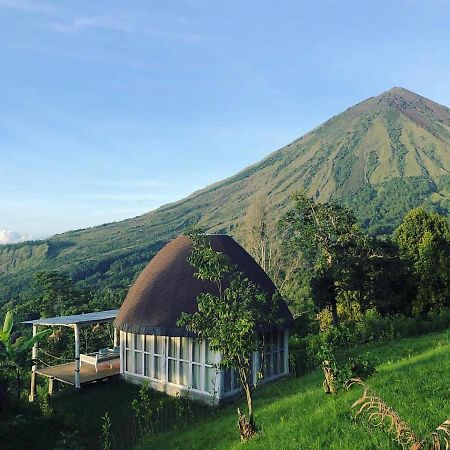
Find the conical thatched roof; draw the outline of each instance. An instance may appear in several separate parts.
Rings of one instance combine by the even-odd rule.
[[[115,321],[115,326],[121,330],[141,334],[154,334],[170,336],[187,335],[186,329],[176,326],[182,312],[192,313],[197,311],[197,296],[203,292],[215,292],[214,284],[199,280],[194,276],[195,270],[186,259],[191,255],[192,243],[189,237],[179,236],[170,242],[156,254],[139,276],[129,291]],[[245,250],[230,237],[225,235],[211,235],[209,238],[213,249],[227,255],[231,262],[271,298],[276,289],[269,277]],[[279,299],[278,315],[281,320],[277,327],[288,327],[293,319],[285,302]]]

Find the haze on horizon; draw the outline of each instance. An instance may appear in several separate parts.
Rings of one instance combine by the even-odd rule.
[[[448,0],[418,1],[381,1],[370,4],[354,1],[280,2],[256,1],[215,4],[205,1],[148,2],[80,1],[75,3],[23,0],[0,0],[0,173],[3,195],[0,205],[0,243],[45,237],[56,233],[136,216],[188,195],[195,190],[238,172],[353,104],[399,85],[445,105],[450,106],[450,26],[450,6]]]

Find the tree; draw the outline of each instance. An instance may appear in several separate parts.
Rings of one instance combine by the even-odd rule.
[[[84,293],[75,287],[70,277],[66,274],[55,271],[43,271],[36,274],[33,283],[33,295],[29,302],[20,309],[23,310],[31,311],[44,317],[48,317],[74,314],[82,312],[86,309],[89,309],[88,302],[89,298],[86,299]]]
[[[273,219],[270,213],[270,203],[265,195],[258,195],[252,199],[245,216],[241,229],[241,236],[249,253],[270,277],[289,304],[290,308],[295,316],[305,310],[304,293],[295,275],[300,268],[305,269],[306,261],[296,252],[289,247],[284,245],[283,231]]]
[[[244,430],[240,427],[242,440],[251,437],[256,431],[253,408],[253,393],[254,387],[251,371],[251,358],[254,352],[262,352],[263,343],[260,338],[259,330],[262,325],[274,321],[276,299],[270,299],[230,263],[226,256],[212,249],[208,238],[203,232],[195,231],[187,233],[193,242],[192,253],[188,261],[196,268],[195,276],[201,280],[211,282],[215,285],[216,293],[201,293],[197,299],[198,312],[191,314],[183,313],[178,322],[180,326],[186,326],[187,330],[194,333],[199,340],[206,340],[213,351],[220,352],[221,356],[220,369],[233,369],[237,371],[247,401],[248,413],[248,419],[240,415],[240,425],[244,425]]]
[[[320,308],[329,307],[332,313],[333,323],[336,327],[339,323],[337,308],[337,302],[338,296],[343,290],[351,288],[351,284],[354,280],[353,273],[358,266],[357,262],[360,257],[361,242],[363,241],[363,234],[357,225],[355,217],[350,210],[334,202],[330,202],[317,204],[303,192],[294,193],[294,208],[288,212],[282,221],[282,225],[291,243],[295,247],[310,261],[314,268],[312,287],[316,306]]]
[[[246,212],[244,225],[246,233],[246,237],[245,239],[248,244],[248,248],[249,252],[267,274],[270,272],[273,261],[272,254],[272,243],[269,237],[273,230],[268,218],[268,206],[266,197],[259,195],[251,202]]]
[[[449,305],[450,293],[450,232],[447,218],[436,213],[426,211],[422,208],[417,208],[412,210],[404,217],[403,221],[394,233],[394,241],[398,246],[401,256],[409,265],[413,275],[416,287],[416,293],[413,303],[413,312],[418,315],[427,313],[431,309]]]
[[[11,332],[13,327],[13,315],[12,311],[8,311],[5,316],[3,328],[0,332],[0,365],[7,369],[12,369],[15,375],[17,399],[20,399],[21,387],[21,378],[23,369],[30,363],[32,362],[29,356],[29,352],[36,342],[37,343],[46,337],[51,331],[49,329],[40,331],[36,335],[29,339],[18,339],[14,342],[12,342]]]

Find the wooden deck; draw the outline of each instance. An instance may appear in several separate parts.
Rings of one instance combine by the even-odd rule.
[[[112,361],[112,369],[108,363],[102,364],[98,366],[98,372],[95,371],[95,366],[88,364],[82,364],[80,370],[80,385],[108,378],[120,374],[120,364],[119,359]],[[65,384],[75,385],[74,368],[74,362],[71,362],[54,366],[36,369],[36,373],[42,376],[57,380]]]

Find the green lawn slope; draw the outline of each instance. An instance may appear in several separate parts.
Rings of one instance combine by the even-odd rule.
[[[260,389],[256,394],[256,420],[262,431],[260,435],[244,445],[239,443],[236,422],[236,405],[229,405],[216,415],[199,419],[184,429],[151,437],[140,445],[137,449],[300,449],[368,449],[394,449],[399,448],[387,433],[378,429],[369,428],[363,420],[354,420],[350,411],[351,404],[361,395],[361,387],[353,388],[348,392],[342,392],[335,396],[327,396],[322,389],[322,374],[317,371],[306,376],[277,383]],[[368,351],[379,363],[378,372],[367,381],[373,389],[409,423],[419,436],[425,435],[450,417],[450,331],[447,332],[363,347],[354,351]],[[239,407],[244,408],[243,402]]]

